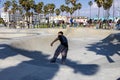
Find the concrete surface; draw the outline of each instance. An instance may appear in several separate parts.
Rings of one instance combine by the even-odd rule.
[[[27,29],[23,30],[19,29],[15,30],[16,29],[6,29],[0,30],[0,38],[8,37],[12,39],[1,41],[0,44],[0,80],[117,80],[120,76],[120,31],[110,30],[99,30],[88,28],[69,28],[67,29]],[[55,43],[53,47],[49,47],[51,42],[55,38],[58,31],[63,31],[67,37],[69,41],[69,48],[68,57],[66,63],[66,65],[62,65],[60,64],[60,60],[61,56],[59,56],[59,58],[56,64],[50,64],[49,61],[51,57],[52,57],[55,50],[59,43],[59,42]],[[5,35],[2,34],[4,33]]]

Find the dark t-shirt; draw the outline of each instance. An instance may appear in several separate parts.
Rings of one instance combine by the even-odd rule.
[[[65,45],[63,46],[68,47],[68,42],[67,38],[63,35],[59,35],[58,37],[59,41],[60,39],[61,45]]]

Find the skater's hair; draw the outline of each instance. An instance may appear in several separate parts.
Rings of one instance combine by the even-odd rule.
[[[60,33],[63,35],[63,32],[61,31],[57,32]]]

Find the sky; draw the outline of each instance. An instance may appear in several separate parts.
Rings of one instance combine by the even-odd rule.
[[[80,14],[81,16],[85,16],[90,17],[90,5],[89,7],[88,3],[90,0],[78,0],[77,4],[78,3],[80,2],[82,5],[82,9],[81,7]],[[36,0],[36,3],[40,1],[44,2],[45,4],[52,3],[56,4],[57,9],[58,7],[59,9],[60,5],[65,4],[65,0]],[[91,0],[93,3],[91,10],[92,10],[92,11],[91,15],[92,14],[91,16],[92,18],[97,17],[98,13],[98,8],[95,2],[93,1],[95,0]],[[120,15],[119,12],[120,14],[120,9],[117,8],[120,7],[119,2],[120,4],[120,0],[114,0],[115,8],[114,12],[115,16],[120,16]],[[104,11],[102,7],[101,10],[100,17],[103,17],[104,13]],[[110,12],[111,18],[113,15],[113,7],[111,7]],[[74,14],[72,15],[77,15],[75,14]]]
[[[80,11],[80,16],[85,16],[89,17],[90,13],[90,5],[89,7],[88,3],[90,0],[79,0],[77,1],[80,2],[82,5],[82,9]],[[65,0],[35,0],[36,3],[40,2],[44,2],[44,4],[53,3],[57,6],[55,7],[58,8],[61,6],[59,5],[65,4]],[[92,0],[90,1],[93,1],[92,9],[91,7],[92,13],[91,12],[92,16],[92,17],[96,17],[98,12],[98,8],[95,2],[94,1],[95,0]],[[119,12],[120,12],[118,7],[120,7],[119,2],[120,4],[120,0],[114,0],[115,7],[115,11],[114,12],[115,12],[115,16],[119,16]],[[2,3],[3,4],[5,0],[0,0],[0,12],[2,12],[2,8],[1,10],[2,7]],[[110,12],[111,17],[113,15],[113,7],[111,7]],[[100,16],[101,18],[104,14],[103,10],[104,11],[101,7],[101,11]],[[72,14],[75,15],[77,14]]]

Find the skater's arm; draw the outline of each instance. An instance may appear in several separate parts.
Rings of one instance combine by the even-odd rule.
[[[58,38],[56,38],[51,44],[52,47],[54,43],[60,39]]]

